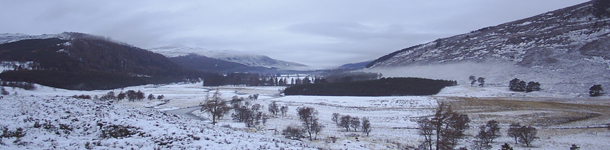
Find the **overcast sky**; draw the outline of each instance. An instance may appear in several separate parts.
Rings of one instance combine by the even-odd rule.
[[[168,0],[98,0],[1,0],[0,5],[0,33],[23,33],[32,35],[61,33],[65,31],[86,33],[104,36],[146,49],[163,46],[177,46],[200,47],[212,50],[234,50],[266,55],[277,59],[301,63],[318,68],[334,67],[342,64],[372,60],[397,50],[441,38],[469,32],[478,29],[532,16],[554,10],[586,2],[587,0],[362,0]]]

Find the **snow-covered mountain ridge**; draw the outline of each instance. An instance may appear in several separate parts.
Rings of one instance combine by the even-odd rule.
[[[301,64],[297,63],[279,60],[274,59],[264,55],[252,54],[244,52],[239,51],[227,50],[209,50],[204,48],[188,47],[159,47],[148,49],[151,51],[170,57],[184,56],[190,54],[195,54],[212,58],[233,62],[238,63],[249,66],[256,67],[276,68],[285,69],[290,69],[298,67],[306,67],[306,65]]]
[[[29,35],[20,33],[0,33],[0,44],[14,42],[22,40],[33,39],[41,39],[58,38],[64,40],[68,40],[70,39],[70,35],[68,33],[52,34],[33,35]]]
[[[589,2],[542,14],[528,18],[481,29],[468,33],[440,39],[394,52],[378,59],[367,65],[368,68],[416,65],[421,64],[443,64],[459,62],[512,62],[520,66],[531,67],[542,67],[565,68],[565,64],[579,63],[586,59],[604,59],[603,63],[607,63],[610,58],[610,49],[607,44],[610,40],[610,20],[607,9],[602,13],[597,12],[599,7],[608,8],[608,2],[602,1]]]

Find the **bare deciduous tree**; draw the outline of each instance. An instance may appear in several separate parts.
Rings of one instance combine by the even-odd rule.
[[[323,126],[321,126],[318,122],[317,114],[319,113],[313,108],[311,107],[298,107],[297,110],[299,118],[303,123],[303,126],[305,130],[308,134],[310,140],[314,140],[314,133],[317,138],[317,134],[322,130]]]
[[[432,137],[434,134],[434,127],[432,124],[431,120],[427,118],[424,118],[418,121],[419,129],[419,134],[423,136],[424,136],[424,142],[420,145],[420,149],[426,149],[431,150],[432,148]]]
[[[217,119],[222,118],[222,116],[223,116],[228,113],[231,108],[227,105],[227,101],[221,98],[221,93],[220,95],[219,90],[216,90],[212,97],[206,96],[206,101],[199,105],[203,106],[201,108],[202,113],[203,112],[208,112],[212,117],[212,124],[213,124],[217,123]]]
[[[494,120],[491,120],[487,122],[485,126],[486,128],[486,132],[488,132],[490,136],[490,143],[494,143],[492,142],[497,138],[501,136],[500,131],[499,122],[498,122]]]
[[[532,146],[531,143],[536,139],[538,139],[538,137],[536,137],[537,132],[536,128],[529,126],[521,126],[523,127],[519,128],[519,142],[526,145],[527,147],[531,147]]]
[[[370,121],[367,117],[363,117],[362,120],[362,129],[364,133],[366,133],[367,136],[369,136],[369,134],[371,131],[371,126]]]
[[[428,122],[424,121],[420,121],[420,125],[421,126],[428,126],[425,124],[421,124],[422,123],[430,123],[434,132],[436,136],[434,140],[436,150],[447,149],[453,149],[457,144],[458,140],[464,137],[464,131],[469,128],[468,124],[470,120],[467,115],[456,112],[452,110],[451,106],[444,103],[440,103],[432,119]],[[428,144],[432,143],[432,140],[426,141],[422,144]]]
[[[347,132],[349,132],[350,126],[350,124],[351,116],[347,115],[343,116],[340,119],[340,120],[339,124],[336,124],[340,127],[341,127],[345,128]]]
[[[361,122],[360,123],[360,118],[358,117],[352,117],[350,120],[350,125],[352,129],[356,132],[357,132],[357,129],[360,128]]]
[[[279,111],[279,107],[275,101],[273,101],[270,105],[269,103],[268,111],[275,116],[276,116]]]
[[[519,128],[522,126],[518,123],[511,123],[509,126],[508,133],[507,133],[510,138],[511,136],[514,140],[516,145],[518,143],[519,135]]]
[[[330,119],[338,125],[339,123],[340,114],[338,113],[333,113],[332,115],[332,119]]]
[[[289,109],[287,105],[285,105],[280,108],[280,109],[282,117],[286,116],[288,109]]]

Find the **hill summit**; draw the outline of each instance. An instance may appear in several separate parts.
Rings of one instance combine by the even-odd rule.
[[[408,76],[457,80],[464,84],[468,76],[471,75],[487,77],[487,83],[505,87],[511,79],[517,78],[541,82],[544,90],[551,91],[585,93],[592,84],[602,84],[606,87],[610,85],[609,79],[610,61],[610,1],[604,0],[594,0],[588,2],[541,14],[531,17],[481,29],[467,33],[439,39],[426,43],[399,50],[381,57],[368,64],[367,68],[380,70],[386,76]],[[401,68],[389,70],[397,67]]]
[[[587,58],[599,57],[606,60],[610,59],[610,35],[610,21],[608,9],[610,1],[596,0],[549,12],[528,18],[484,28],[468,33],[440,39],[427,43],[406,48],[381,57],[367,65],[368,68],[402,66],[425,64],[436,64],[460,62],[486,62],[509,61],[521,66],[534,67],[532,66],[546,67],[561,66],[565,63],[570,63]]]

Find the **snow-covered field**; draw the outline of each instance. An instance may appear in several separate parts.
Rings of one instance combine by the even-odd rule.
[[[416,120],[420,117],[431,116],[439,101],[456,105],[456,110],[468,114],[472,120],[471,127],[466,133],[470,136],[460,142],[462,146],[469,146],[477,131],[476,127],[491,119],[497,119],[501,124],[503,136],[493,142],[494,149],[498,149],[501,144],[508,143],[516,149],[568,149],[571,144],[576,144],[583,149],[604,149],[610,147],[610,131],[603,127],[610,122],[610,98],[606,96],[591,98],[579,98],[573,95],[565,95],[541,92],[524,93],[510,92],[504,87],[482,87],[458,86],[445,88],[435,96],[350,97],[316,96],[279,96],[278,90],[285,87],[248,87],[238,86],[204,87],[198,84],[145,85],[113,90],[117,93],[129,90],[141,91],[146,94],[163,95],[170,101],[166,104],[155,106],[164,102],[159,100],[148,100],[129,102],[125,100],[118,103],[110,103],[97,100],[86,100],[66,98],[73,95],[92,95],[102,96],[110,90],[92,91],[72,91],[39,86],[35,91],[5,88],[12,94],[1,99],[0,126],[6,126],[9,132],[21,127],[26,134],[16,142],[16,137],[3,138],[0,149],[46,149],[54,146],[59,149],[84,149],[87,142],[95,149],[151,149],[155,148],[188,149],[315,149],[398,149],[417,146],[423,139],[418,134]],[[285,117],[271,117],[265,125],[258,129],[247,129],[243,123],[233,122],[230,116],[226,116],[216,125],[211,125],[209,121],[190,119],[182,114],[173,114],[165,111],[197,106],[208,94],[218,90],[226,100],[234,96],[243,97],[253,94],[260,94],[259,99],[249,102],[263,105],[262,111],[268,114],[267,108],[270,103],[276,101],[280,106],[287,105],[290,109]],[[289,125],[300,125],[295,108],[309,106],[317,110],[320,121],[325,127],[315,141],[305,139],[301,141],[285,139],[280,131]],[[534,148],[525,148],[505,135],[510,122],[533,125],[539,129],[538,134],[540,138],[533,143]],[[372,131],[368,137],[361,132],[346,132],[331,121],[332,113],[361,117],[368,117],[371,121]],[[101,138],[102,133],[98,123],[105,126],[116,125],[133,127],[135,134],[129,137],[117,138]],[[577,119],[559,124],[544,124],[544,119],[562,119],[561,115]],[[46,129],[34,127],[35,122],[48,123],[55,128]],[[197,111],[192,112],[204,119],[209,118],[208,114]],[[335,143],[329,142],[330,136],[339,138]],[[587,117],[587,114],[595,114],[600,116]]]
[[[297,141],[255,133],[249,133],[237,129],[214,126],[208,122],[189,119],[181,116],[168,114],[154,109],[138,108],[94,100],[85,100],[61,97],[53,98],[45,98],[33,96],[14,96],[10,95],[1,99],[0,127],[6,127],[8,132],[16,132],[19,128],[24,135],[19,137],[3,137],[0,149],[130,149],[313,149],[309,144]],[[130,134],[134,135],[119,136],[121,134]],[[125,130],[129,132],[112,132]],[[119,134],[117,138],[111,137]]]

